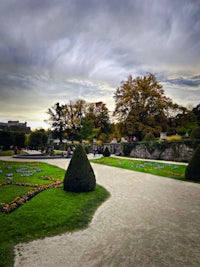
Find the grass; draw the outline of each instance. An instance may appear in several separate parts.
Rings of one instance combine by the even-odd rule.
[[[13,156],[14,154],[13,150],[0,150],[0,156]],[[19,153],[20,154],[28,154],[25,152],[20,150]]]
[[[59,187],[45,190],[34,197],[29,201],[9,214],[0,213],[0,266],[13,266],[14,254],[13,248],[15,244],[49,236],[57,235],[66,232],[73,231],[87,227],[92,218],[95,211],[100,204],[108,198],[109,194],[104,188],[99,185],[96,186],[95,190],[87,193],[71,193],[64,191],[62,185]],[[13,182],[31,183],[33,185],[45,185],[53,182],[51,181],[41,179],[41,176],[50,176],[54,178],[63,180],[65,172],[66,171],[55,166],[37,162],[33,163],[17,162],[8,162],[0,161],[0,170],[3,170],[0,174],[0,182],[5,183],[6,174],[13,173]],[[21,196],[32,188],[28,186],[17,186],[11,184],[0,186],[0,202],[7,203],[17,196]],[[31,172],[36,169],[40,169],[41,171],[36,172],[30,176],[23,176],[28,169]],[[25,171],[21,173],[15,172],[20,168]]]
[[[160,176],[182,180],[185,180],[185,173],[186,165],[174,164],[158,162],[148,161],[137,160],[127,159],[118,158],[106,157],[102,157],[100,158],[91,160],[91,162],[111,166],[127,169],[141,172],[148,173]]]
[[[14,154],[15,153],[11,150],[0,150],[0,156],[13,156]]]

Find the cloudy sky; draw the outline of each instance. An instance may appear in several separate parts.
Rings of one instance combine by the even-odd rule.
[[[70,100],[84,99],[89,102],[94,101],[104,101],[111,111],[114,107],[114,93],[121,81],[125,81],[130,74],[134,77],[144,75],[152,71],[163,86],[166,95],[172,98],[174,102],[186,106],[191,105],[195,106],[200,103],[200,0],[79,0],[0,0],[0,121],[17,120],[27,123],[32,128],[49,126],[43,122],[47,116],[46,112],[55,102],[66,103]]]

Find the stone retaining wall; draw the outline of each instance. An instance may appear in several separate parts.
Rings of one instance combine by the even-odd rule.
[[[156,159],[170,161],[185,162],[189,162],[190,158],[191,159],[193,151],[193,148],[189,147],[184,144],[176,144],[175,146],[171,146],[168,148],[163,149],[165,150],[160,150],[156,149],[150,153],[147,148],[143,145],[138,145],[133,149],[132,150],[130,154],[131,157],[149,159]]]
[[[130,156],[136,158],[150,159],[163,160],[169,161],[184,162],[189,162],[192,156],[195,145],[191,143],[189,144],[182,142],[183,143],[175,142],[168,143],[164,145],[160,144],[160,147],[159,145],[155,145],[150,142],[148,143],[139,142],[137,143],[129,143],[104,144],[104,149],[107,145],[111,154],[113,154],[126,156]],[[129,152],[124,153],[124,146],[126,145],[130,145]]]

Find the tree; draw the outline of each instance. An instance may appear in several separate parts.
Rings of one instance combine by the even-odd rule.
[[[94,172],[88,159],[86,153],[81,145],[78,145],[75,150],[72,157],[69,165],[67,170],[65,174],[65,177],[63,182],[65,191],[76,192],[88,192],[94,189],[96,185],[96,181],[95,177]]]
[[[169,131],[170,134],[175,134],[177,133],[181,135],[185,135],[187,133],[191,134],[192,129],[196,128],[198,124],[197,123],[197,118],[193,111],[187,109],[187,108],[179,106],[175,111],[174,115],[170,114],[169,122],[168,123],[170,128]]]
[[[14,132],[13,135],[14,133],[15,140],[15,144],[20,148],[24,147],[25,143],[25,133],[23,132]]]
[[[86,117],[82,119],[82,122],[79,134],[81,140],[85,140],[83,139],[89,140],[91,141],[98,133],[98,129],[96,129],[94,128],[94,124],[92,120],[87,118],[88,117]]]
[[[47,121],[51,126],[55,133],[58,137],[60,141],[61,144],[62,142],[65,125],[65,107],[64,105],[60,105],[59,102],[55,104],[54,105],[52,108],[49,108],[47,114],[49,115],[49,119]]]
[[[29,136],[28,146],[29,145],[31,147],[36,149],[36,148],[45,146],[47,143],[48,138],[47,134],[44,129],[40,129],[38,130],[32,131]]]
[[[10,149],[10,147],[14,145],[15,141],[14,133],[10,131],[0,131],[0,146],[3,146],[3,149]]]
[[[79,139],[80,135],[79,134],[82,124],[82,119],[85,115],[86,103],[84,100],[78,100],[74,102],[72,101],[65,105],[64,110],[65,127],[68,137],[70,140],[74,140]]]
[[[154,74],[149,73],[147,76],[142,77],[138,77],[134,80],[131,75],[128,77],[127,81],[121,83],[121,85],[116,91],[114,95],[115,102],[116,106],[115,107],[114,114],[118,119],[123,126],[121,126],[122,132],[122,136],[126,134],[130,136],[134,135],[138,137],[138,139],[142,139],[146,133],[151,133],[158,136],[161,131],[166,131],[168,126],[167,125],[168,120],[167,113],[168,109],[173,107],[172,100],[164,95],[164,91],[162,87],[158,82]]]
[[[99,139],[101,139],[101,136],[104,140],[111,132],[110,121],[109,115],[109,111],[107,107],[106,108],[106,104],[101,101],[98,102],[90,103],[87,108],[86,118],[92,121],[93,121],[93,126],[96,130],[98,129],[96,136]]]
[[[57,103],[51,108],[48,110],[49,118],[47,121],[51,126],[54,131],[54,134],[59,137],[61,143],[64,135],[69,139],[72,140],[91,139],[95,137],[99,138],[100,136],[104,138],[110,133],[109,111],[106,106],[103,102],[89,103],[81,99],[76,101],[70,101],[66,105],[61,105]]]

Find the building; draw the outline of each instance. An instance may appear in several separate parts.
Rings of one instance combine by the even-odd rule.
[[[31,128],[27,126],[27,122],[23,123],[22,123],[18,121],[8,121],[7,123],[1,122],[0,123],[0,131],[21,131],[26,133],[30,133],[31,129]]]

